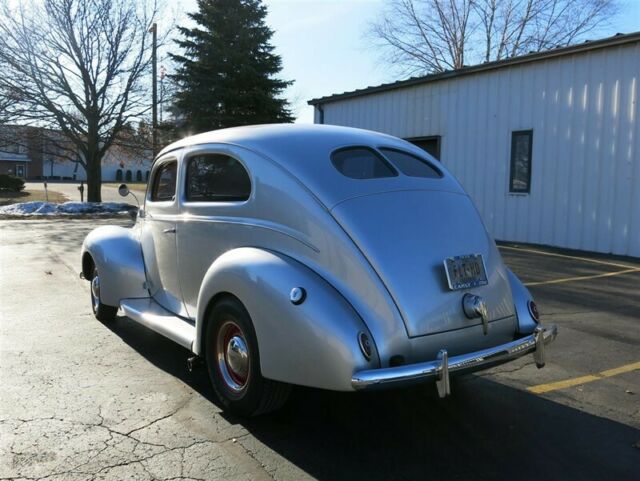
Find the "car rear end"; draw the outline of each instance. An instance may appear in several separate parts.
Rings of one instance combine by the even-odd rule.
[[[440,395],[449,393],[448,373],[478,370],[534,352],[538,366],[544,366],[544,345],[555,337],[557,331],[536,326],[530,334],[523,336],[510,284],[517,281],[506,269],[494,242],[487,232],[471,199],[443,168],[427,157],[404,149],[382,145],[369,148],[358,146],[342,148],[333,152],[332,163],[341,174],[357,181],[387,179],[383,188],[344,199],[332,207],[331,213],[366,257],[388,290],[402,316],[411,349],[393,356],[389,367],[354,374],[352,383],[355,389],[401,385],[429,378],[438,380]],[[523,325],[538,324],[530,311],[519,312]]]
[[[478,370],[534,352],[538,366],[544,365],[544,345],[555,338],[556,330],[541,327],[531,310],[531,296],[520,282],[504,265],[495,243],[486,230],[472,201],[455,178],[437,161],[415,146],[394,137],[353,129],[327,127],[324,135],[315,135],[299,145],[282,143],[274,158],[296,158],[287,166],[319,199],[376,273],[401,317],[404,341],[400,343],[378,336],[376,327],[364,318],[374,337],[371,341],[380,353],[380,368],[353,373],[352,384],[354,389],[398,386],[430,379],[437,380],[442,395],[448,394],[448,373]]]

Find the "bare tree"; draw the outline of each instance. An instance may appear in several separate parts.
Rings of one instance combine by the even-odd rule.
[[[89,201],[101,201],[101,161],[110,147],[119,141],[126,126],[143,118],[151,107],[148,87],[150,60],[150,36],[146,33],[157,14],[157,5],[125,0],[45,0],[41,3],[21,3],[12,8],[6,2],[0,3],[0,68],[4,74],[0,78],[0,104],[5,106],[0,121],[36,126],[56,132],[48,140],[59,155],[78,162],[86,169]]]
[[[617,0],[391,0],[383,13],[371,26],[370,32],[373,37],[385,50],[385,60],[398,67],[406,74],[429,73],[461,68],[467,63],[498,60],[522,54],[531,51],[537,51],[572,44],[605,22],[617,12]]]

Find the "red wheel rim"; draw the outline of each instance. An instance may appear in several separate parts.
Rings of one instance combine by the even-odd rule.
[[[216,342],[216,354],[218,371],[225,384],[231,391],[236,393],[241,391],[246,387],[250,372],[250,358],[248,349],[246,339],[242,330],[234,321],[228,320],[223,322],[218,332]]]

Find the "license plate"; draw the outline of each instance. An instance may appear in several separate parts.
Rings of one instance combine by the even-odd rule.
[[[444,261],[445,270],[447,277],[449,288],[452,290],[466,289],[488,284],[483,258],[480,254],[472,254],[446,258]]]

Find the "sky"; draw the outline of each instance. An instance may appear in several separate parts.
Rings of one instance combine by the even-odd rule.
[[[384,0],[265,0],[268,10],[267,24],[275,31],[272,42],[284,62],[281,78],[296,81],[285,93],[299,122],[313,123],[313,108],[306,104],[309,99],[398,80],[401,76],[380,62],[379,54],[366,34],[368,25],[381,14],[385,4]],[[619,14],[609,25],[594,33],[592,39],[607,37],[618,32],[625,33],[640,31],[640,0],[622,0]],[[183,4],[184,11],[195,9],[195,0],[189,0]]]
[[[270,10],[266,21],[275,32],[272,40],[283,61],[282,78],[295,80],[295,84],[288,90],[287,94],[299,122],[313,123],[313,108],[307,105],[307,100],[329,94],[342,92],[395,80],[395,76],[382,66],[366,34],[368,24],[380,14],[384,2],[380,0],[345,0],[341,1],[327,0],[272,0],[265,2]]]

